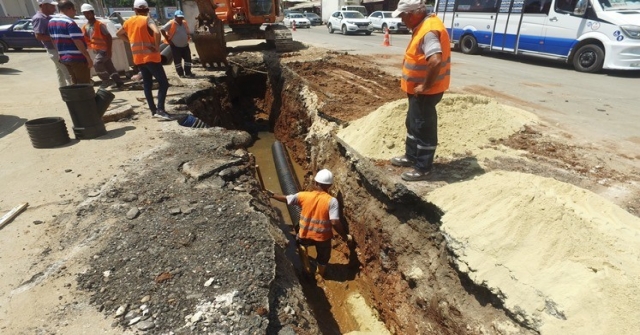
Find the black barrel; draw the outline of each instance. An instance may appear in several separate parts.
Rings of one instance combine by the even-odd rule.
[[[71,85],[59,88],[63,100],[66,104],[74,125],[73,130],[77,139],[91,139],[107,134],[106,129],[97,108],[95,91],[91,85]]]
[[[25,125],[33,147],[36,148],[51,148],[63,145],[69,143],[70,141],[64,119],[60,117],[46,117],[27,121]]]
[[[102,88],[99,88],[95,94],[95,99],[98,113],[101,118],[104,115],[110,104],[115,98],[114,94]]]
[[[272,153],[279,181],[283,194],[288,195],[298,193],[300,188],[289,158],[287,151],[283,144],[279,141],[275,141],[272,145]],[[296,231],[297,232],[299,228],[299,224],[301,209],[298,205],[287,205],[288,211]]]

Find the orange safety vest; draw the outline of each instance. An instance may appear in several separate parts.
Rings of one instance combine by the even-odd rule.
[[[173,35],[174,35],[178,25],[176,21],[172,19],[170,28],[168,33],[167,34],[168,39],[163,40],[167,44],[169,44],[169,40],[173,39]],[[190,35],[190,31],[186,20],[183,19],[183,24],[182,24],[185,28],[187,33],[188,41],[190,41],[191,40]]]
[[[139,65],[147,63],[161,63],[161,56],[159,50],[156,49],[155,36],[149,32],[148,23],[148,17],[143,15],[137,15],[125,21],[122,28],[127,32],[128,38],[130,42],[134,64]]]
[[[428,66],[426,57],[422,50],[423,39],[429,31],[438,31],[442,52],[442,65],[436,80],[431,87],[419,94],[429,95],[442,93],[448,89],[450,84],[451,47],[449,37],[442,21],[437,17],[429,17],[422,21],[414,31],[412,38],[406,50],[402,70],[401,89],[408,94],[414,94],[414,88],[425,81],[428,71]]]
[[[332,197],[330,194],[320,191],[313,191],[309,192],[302,192],[298,193],[297,198],[301,208],[298,237],[306,239],[310,239],[316,241],[325,241],[331,239],[333,236],[332,224],[329,215],[329,208]]]
[[[82,27],[82,33],[83,31],[85,41],[89,49],[92,49],[98,51],[107,51],[107,43],[105,37],[102,33],[101,28],[102,23],[100,21],[96,20],[93,27],[93,32],[92,36],[89,36],[86,27],[89,26],[89,22]]]

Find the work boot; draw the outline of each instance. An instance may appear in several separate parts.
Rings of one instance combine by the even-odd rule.
[[[430,170],[423,170],[415,169],[411,171],[405,172],[401,174],[401,178],[406,181],[422,181],[430,179],[433,174],[433,168]]]
[[[414,166],[416,162],[405,155],[397,157],[393,157],[390,161],[392,165],[402,167],[410,167]]]

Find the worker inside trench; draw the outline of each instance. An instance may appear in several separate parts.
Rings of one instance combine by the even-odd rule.
[[[183,100],[192,114],[209,126],[214,126],[244,130],[251,134],[255,140],[253,146],[248,149],[254,156],[265,189],[282,194],[272,151],[273,144],[278,140],[272,131],[275,121],[272,116],[281,114],[279,110],[300,108],[300,106],[281,105],[283,98],[273,95],[274,89],[269,85],[267,74],[260,71],[239,71],[222,78],[212,78],[213,88],[195,92]],[[372,291],[367,287],[368,283],[360,275],[360,266],[357,255],[358,249],[356,244],[349,246],[336,235],[333,241],[333,249],[325,277],[317,281],[316,276],[305,274],[296,246],[294,225],[285,204],[272,199],[271,204],[280,215],[280,228],[289,241],[286,253],[297,273],[304,292],[317,320],[322,334],[347,334],[351,332],[366,331],[384,335],[390,333],[379,319],[377,311],[369,307],[365,297]],[[312,189],[312,171],[307,171],[290,156],[288,156],[292,172],[300,186],[300,191]],[[315,269],[315,247],[308,248],[313,272]],[[341,202],[342,194],[337,194],[337,188],[332,188],[328,191]],[[341,213],[341,223],[348,229],[349,224]],[[306,153],[294,152],[299,157],[304,157]]]

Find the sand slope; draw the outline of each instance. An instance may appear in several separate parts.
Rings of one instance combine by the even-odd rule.
[[[640,312],[637,303],[640,292],[640,219],[592,192],[555,180],[522,173],[497,171],[485,174],[470,181],[452,184],[433,191],[427,198],[444,210],[441,229],[449,238],[449,248],[457,255],[456,264],[475,282],[487,287],[503,299],[506,307],[526,324],[544,334],[633,334],[640,328]]]
[[[508,137],[518,131],[526,124],[537,122],[537,116],[520,109],[499,104],[496,100],[487,97],[471,95],[446,94],[437,106],[439,127],[438,131],[439,143],[436,153],[438,157],[450,158],[459,155],[468,155],[469,152],[476,153],[479,147],[491,143],[490,139],[499,139]],[[407,110],[407,99],[402,99],[382,106],[365,117],[352,122],[346,127],[340,130],[337,135],[362,155],[376,159],[385,159],[404,154],[406,131],[405,122]]]

